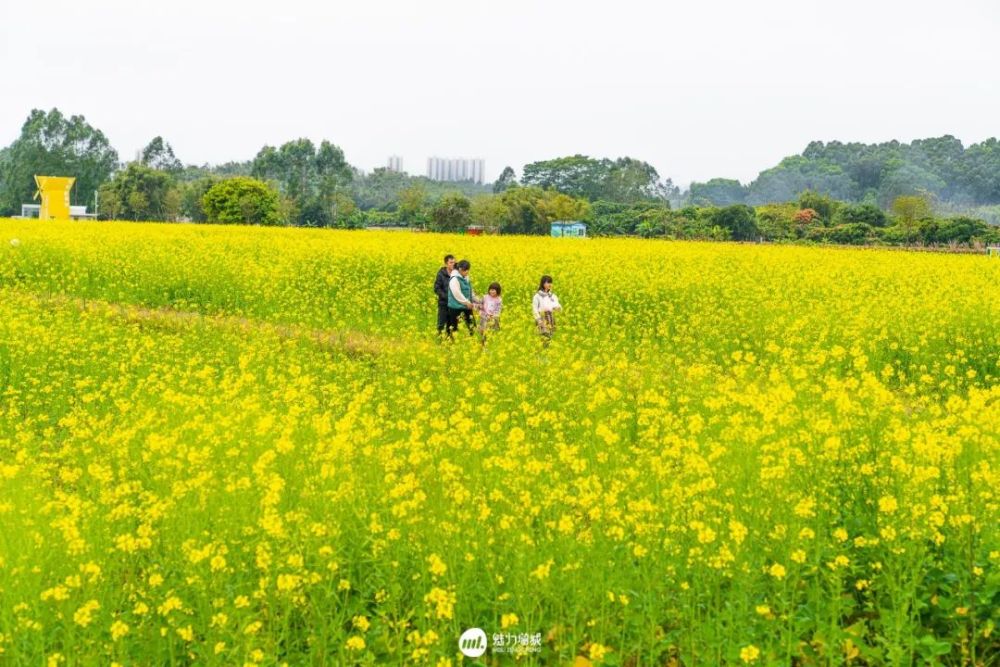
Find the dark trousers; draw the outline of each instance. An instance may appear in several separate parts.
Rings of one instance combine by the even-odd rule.
[[[443,302],[438,301],[437,320],[437,330],[439,334],[443,332],[448,324],[449,310],[447,303],[447,301]]]
[[[458,330],[459,322],[459,317],[463,318],[471,336],[474,332],[474,327],[471,310],[463,308],[457,309],[448,307],[448,313],[447,332],[449,337],[452,337],[453,333]]]

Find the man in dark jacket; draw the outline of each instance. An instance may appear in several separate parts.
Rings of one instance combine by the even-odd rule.
[[[436,276],[434,284],[434,290],[437,297],[437,331],[440,335],[445,329],[448,317],[448,291],[450,278],[455,264],[455,257],[449,254],[444,257],[444,265],[439,270]]]

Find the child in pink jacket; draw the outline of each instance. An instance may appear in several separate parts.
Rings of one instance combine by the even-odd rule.
[[[484,345],[487,331],[495,330],[499,330],[500,326],[500,315],[503,305],[501,294],[503,289],[499,283],[495,282],[488,287],[488,293],[484,295],[479,305],[480,315],[479,332]]]

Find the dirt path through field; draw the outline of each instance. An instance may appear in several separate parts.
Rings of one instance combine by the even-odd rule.
[[[205,326],[246,335],[267,334],[289,340],[307,340],[319,346],[354,356],[376,356],[402,348],[400,341],[354,331],[309,328],[303,326],[271,323],[240,316],[204,314],[196,311],[180,310],[164,307],[154,308],[65,295],[40,293],[13,288],[8,290],[31,299],[42,308],[74,308],[83,312],[99,314],[120,319],[125,323],[158,328],[164,330],[183,332],[198,326]]]

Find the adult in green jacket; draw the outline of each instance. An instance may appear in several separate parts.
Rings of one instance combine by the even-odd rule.
[[[448,315],[447,334],[451,339],[458,328],[459,317],[463,318],[469,331],[470,336],[474,334],[474,326],[472,314],[474,308],[475,296],[469,278],[469,273],[471,266],[469,261],[463,259],[456,263],[449,282],[448,291]]]

